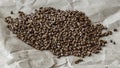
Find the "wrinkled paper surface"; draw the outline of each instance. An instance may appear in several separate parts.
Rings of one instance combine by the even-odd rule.
[[[120,0],[0,0],[0,68],[107,68],[105,67],[112,68],[120,68]],[[4,22],[4,18],[8,16],[16,17],[19,10],[22,11],[24,11],[26,13],[30,13],[34,11],[34,9],[38,8],[40,7],[53,7],[57,9],[68,10],[77,10],[85,12],[86,14],[94,23],[99,22],[100,22],[104,25],[110,29],[108,30],[112,30],[115,28],[119,29],[117,30],[119,31],[112,34],[114,35],[104,38],[109,42],[110,40],[111,39],[115,41],[116,41],[116,45],[113,45],[112,43],[108,43],[106,47],[104,47],[102,51],[99,54],[91,56],[92,57],[87,57],[83,59],[84,61],[78,64],[74,64],[74,60],[75,61],[79,58],[73,56],[63,57],[59,59],[58,59],[54,56],[48,51],[42,51],[36,50],[23,42],[15,37],[17,36],[11,33],[6,27],[6,23]],[[9,11],[13,11],[14,13],[12,16]]]

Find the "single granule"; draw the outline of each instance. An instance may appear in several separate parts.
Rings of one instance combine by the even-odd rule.
[[[119,30],[115,29],[114,28],[114,32],[117,32]]]
[[[12,10],[11,13],[12,14],[14,14]]]
[[[77,64],[83,61],[83,59],[79,59],[75,61],[75,64]]]
[[[113,42],[114,46],[116,43],[117,42]]]
[[[113,43],[113,40],[110,40],[111,43]]]
[[[47,50],[51,52],[58,57],[73,55],[78,57],[82,57],[83,58],[87,56],[91,56],[94,52],[95,54],[99,53],[103,46],[104,47],[107,43],[107,41],[102,39],[102,38],[112,34],[112,32],[110,31],[106,31],[107,28],[105,27],[101,24],[92,24],[92,21],[82,12],[76,10],[76,11],[69,10],[65,11],[62,10],[49,7],[41,7],[38,9],[36,9],[34,13],[27,14],[23,13],[25,12],[19,11],[19,16],[18,18],[14,18],[10,17],[11,16],[5,18],[6,23],[8,23],[7,28],[15,34],[17,35],[17,37],[29,45],[39,50]],[[105,30],[105,32],[102,31]]]

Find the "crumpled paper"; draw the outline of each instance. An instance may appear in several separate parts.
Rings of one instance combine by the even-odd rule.
[[[0,68],[108,68],[120,68],[120,0],[0,0]],[[114,30],[112,29],[117,28],[118,30],[118,32],[114,32],[113,35],[108,37],[104,38],[105,39],[109,42],[110,40],[111,39],[115,41],[116,41],[116,45],[113,45],[112,43],[108,43],[99,54],[93,54],[93,56],[84,58],[84,61],[78,64],[76,64],[73,62],[80,58],[78,57],[70,56],[66,57],[63,57],[59,59],[57,58],[48,51],[42,51],[36,50],[23,42],[15,37],[17,36],[11,33],[6,27],[6,23],[4,22],[4,18],[8,16],[17,17],[17,12],[19,11],[23,11],[28,14],[35,11],[33,10],[40,7],[53,7],[57,9],[68,10],[77,10],[85,12],[88,17],[93,21],[93,23],[101,22],[104,25],[110,29],[108,30]],[[13,11],[14,13],[12,16],[9,11]]]

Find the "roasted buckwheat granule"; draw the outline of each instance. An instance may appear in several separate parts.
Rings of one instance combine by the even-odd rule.
[[[75,64],[77,64],[83,61],[83,59],[79,59],[75,61]]]
[[[13,14],[13,11],[11,11],[11,14]]]
[[[114,28],[114,32],[117,32],[119,30],[115,29]]]

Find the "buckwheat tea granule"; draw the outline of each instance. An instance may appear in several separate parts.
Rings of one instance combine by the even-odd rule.
[[[119,30],[115,29],[114,28],[114,32],[117,32]]]
[[[83,59],[79,59],[75,61],[75,64],[77,64],[83,61]]]

